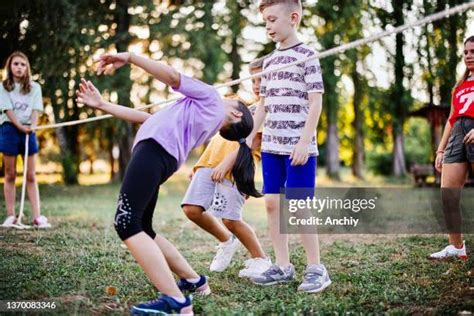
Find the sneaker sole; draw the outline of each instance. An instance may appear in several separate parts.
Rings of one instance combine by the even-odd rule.
[[[317,293],[322,291],[328,287],[328,286],[332,284],[332,282],[330,279],[329,281],[323,284],[321,288],[313,290],[299,290],[299,291],[307,293]]]
[[[211,294],[212,292],[208,284],[208,283],[205,284],[195,290],[194,294],[202,296],[207,296]]]
[[[261,276],[261,274],[265,271],[258,273],[259,272],[252,274],[242,274],[240,270],[238,276],[241,278],[255,278]]]
[[[292,281],[293,281],[293,279],[291,280],[284,280],[274,281],[266,283],[259,283],[255,281],[251,280],[252,282],[253,283],[257,285],[266,286],[280,284],[288,283]]]
[[[9,225],[0,225],[1,228],[15,228],[16,224],[11,224]]]
[[[463,261],[467,261],[468,260],[468,256],[467,255],[465,256],[453,256],[438,258],[428,256],[427,259],[431,261],[438,261],[442,262],[445,261],[449,261],[457,258],[458,259]]]
[[[171,315],[165,312],[147,309],[141,309],[133,308],[130,312],[131,315],[148,315],[152,314],[153,315]],[[182,309],[178,315],[187,315],[191,316],[194,315],[193,311],[192,306],[190,306]]]

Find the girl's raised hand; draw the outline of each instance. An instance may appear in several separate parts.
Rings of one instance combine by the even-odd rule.
[[[90,107],[100,109],[102,102],[102,98],[98,89],[93,85],[91,81],[86,81],[85,79],[81,79],[81,82],[79,86],[79,90],[76,90],[77,99],[75,100],[79,103],[84,104]]]
[[[109,53],[101,55],[96,62],[98,63],[97,68],[97,75],[101,75],[103,73],[107,75],[113,73],[113,71],[123,66],[128,63],[129,63],[130,59],[130,53],[126,52],[121,53],[117,53],[115,54]]]

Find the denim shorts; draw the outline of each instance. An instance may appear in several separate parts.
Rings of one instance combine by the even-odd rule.
[[[474,144],[464,144],[464,138],[469,131],[474,128],[474,119],[469,117],[459,117],[452,128],[451,134],[449,138],[448,143],[445,150],[444,157],[444,163],[463,163],[465,162],[474,163]]]
[[[0,127],[0,152],[6,155],[15,156],[20,155],[24,155],[25,151],[25,144],[26,134],[19,131],[13,124],[9,122],[4,122]],[[36,135],[35,133],[30,133],[29,140],[29,148],[28,155],[30,156],[38,153],[38,145]]]

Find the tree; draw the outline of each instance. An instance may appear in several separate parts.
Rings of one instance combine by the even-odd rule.
[[[394,80],[391,87],[389,97],[391,103],[392,123],[393,151],[392,149],[392,173],[396,176],[402,176],[406,174],[406,169],[403,128],[406,120],[409,108],[412,102],[411,96],[408,90],[405,86],[405,82],[407,69],[405,61],[405,57],[403,51],[405,44],[404,33],[398,33],[395,37],[395,52],[392,56],[394,63]],[[405,24],[404,12],[412,7],[412,0],[391,0],[392,9],[388,10],[383,8],[376,8],[377,16],[381,21],[383,26],[391,25],[395,27]]]

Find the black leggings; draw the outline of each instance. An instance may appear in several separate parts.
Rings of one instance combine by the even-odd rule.
[[[131,159],[128,165],[120,191],[114,223],[116,231],[121,239],[125,240],[143,231],[153,239],[155,238],[156,234],[153,230],[152,225],[153,212],[158,198],[159,186],[167,180],[177,169],[177,160],[166,151],[162,146],[152,139],[148,139],[140,142],[136,145]]]

